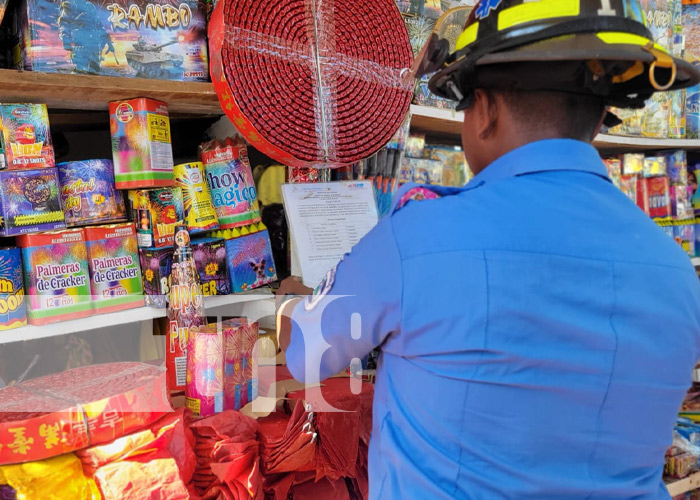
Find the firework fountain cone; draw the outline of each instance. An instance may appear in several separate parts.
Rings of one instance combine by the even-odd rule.
[[[184,225],[178,225],[175,230],[173,262],[172,260],[170,299],[168,306],[168,330],[166,350],[166,363],[168,375],[168,384],[171,391],[184,391],[186,386],[188,333],[190,329],[206,325],[207,321],[205,313],[199,278],[192,252],[189,233]]]

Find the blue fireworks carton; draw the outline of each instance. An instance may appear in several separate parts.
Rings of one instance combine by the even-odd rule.
[[[47,231],[65,228],[64,214],[61,207],[59,183],[56,167],[36,170],[12,170],[0,171],[0,236],[11,236],[42,231]]]
[[[25,298],[21,260],[19,248],[2,248],[0,251],[0,331],[16,328],[27,324],[27,320]]]
[[[16,32],[17,46],[14,52],[22,57],[14,63],[21,69],[48,72],[92,74],[190,81],[208,81],[208,61],[206,39],[206,22],[203,8],[197,0],[113,0],[106,2],[95,0],[23,0],[14,14],[13,28]]]
[[[226,252],[232,293],[241,292],[261,287],[277,280],[275,266],[272,254],[271,244],[267,228],[260,223],[241,228],[240,233],[236,230],[237,237],[226,240]]]

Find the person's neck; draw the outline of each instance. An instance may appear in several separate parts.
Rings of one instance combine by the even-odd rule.
[[[538,130],[538,133],[528,134],[514,134],[500,138],[494,138],[493,143],[493,147],[484,155],[482,163],[483,167],[477,169],[472,168],[473,175],[476,175],[487,168],[497,160],[503,156],[515,150],[532,143],[552,139],[571,139],[554,132],[546,133]]]

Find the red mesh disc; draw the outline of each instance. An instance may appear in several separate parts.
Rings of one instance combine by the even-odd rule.
[[[224,111],[251,144],[283,164],[294,166],[335,166],[349,164],[369,156],[385,145],[403,122],[411,101],[412,85],[402,85],[402,76],[411,66],[413,56],[402,18],[393,0],[352,1],[346,0],[227,0],[219,2],[210,24],[210,44],[212,77]]]

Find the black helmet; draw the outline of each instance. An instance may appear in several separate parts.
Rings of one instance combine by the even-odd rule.
[[[432,36],[417,58],[412,74],[418,76],[437,71],[429,83],[430,90],[439,96],[459,102],[458,109],[466,109],[470,104],[473,89],[483,87],[531,90],[552,90],[600,96],[605,99],[606,104],[622,108],[641,108],[653,92],[685,88],[700,82],[700,72],[690,63],[671,56],[663,47],[654,43],[650,32],[645,26],[643,12],[637,0],[481,0],[474,8],[460,7],[446,12],[438,22]],[[456,23],[463,27],[458,39],[449,41],[444,36]]]

